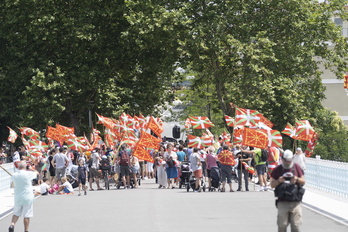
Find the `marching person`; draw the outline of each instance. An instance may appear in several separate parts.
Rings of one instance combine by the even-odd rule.
[[[30,165],[26,171],[27,166],[24,161],[19,161],[18,166],[19,172],[14,173],[12,176],[12,180],[14,184],[14,203],[13,214],[11,224],[9,228],[9,232],[14,232],[14,227],[20,216],[24,218],[23,220],[24,224],[24,230],[27,232],[29,229],[30,218],[33,217],[33,208],[34,194],[32,186],[32,180],[37,177],[38,173],[35,169],[31,169]]]
[[[278,197],[277,204],[278,211],[277,222],[278,228],[278,232],[286,232],[289,224],[291,225],[291,232],[299,232],[302,221],[302,210],[301,201],[297,199],[295,200],[291,200],[283,198]],[[301,167],[297,164],[293,162],[294,157],[292,151],[288,150],[285,150],[282,159],[282,164],[277,166],[273,171],[271,175],[271,187],[276,188],[274,192],[278,192],[278,191],[286,180],[283,174],[288,174],[292,173],[291,178],[289,182],[294,185],[304,186],[305,180]]]

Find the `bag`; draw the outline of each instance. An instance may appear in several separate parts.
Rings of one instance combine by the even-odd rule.
[[[120,165],[124,166],[128,166],[129,164],[129,157],[126,151],[122,151],[121,154],[120,161]]]
[[[279,199],[292,202],[295,201],[302,201],[303,196],[305,192],[305,189],[300,185],[284,182],[283,182],[276,187],[274,191],[274,195]],[[295,175],[295,170],[293,166],[291,170],[294,175]],[[283,166],[282,169],[283,171]]]
[[[111,168],[109,161],[105,160],[102,160],[100,164],[101,168],[100,166],[101,170],[110,170]]]
[[[169,168],[175,167],[174,166],[174,162],[172,158],[169,158],[166,162]]]
[[[305,192],[305,189],[300,185],[288,183],[286,183],[285,182],[280,184],[276,187],[274,192],[275,196],[282,200],[293,202],[300,201],[302,201],[303,196]]]
[[[261,149],[261,162],[266,162],[268,159],[268,153],[266,149]]]

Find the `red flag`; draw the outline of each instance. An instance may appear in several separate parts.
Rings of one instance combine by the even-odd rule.
[[[9,130],[9,135],[7,141],[12,142],[10,143],[15,143],[15,142],[18,137],[17,133],[9,127],[7,125],[7,127]]]
[[[155,119],[151,116],[149,122],[147,124],[147,129],[149,129],[153,131],[158,137],[161,137],[161,135],[163,132],[164,131],[162,127],[157,123]]]
[[[258,111],[254,110],[239,108],[237,108],[236,111],[236,117],[234,125],[237,126],[256,126],[257,124],[261,119],[260,117],[261,115]]]
[[[233,144],[236,145],[241,145],[243,140],[243,137],[244,127],[240,128],[235,128],[233,134]]]
[[[230,116],[226,115],[224,116],[227,126],[232,127],[234,126],[234,118]]]
[[[39,139],[40,136],[38,132],[37,132],[31,128],[27,127],[22,127],[18,129],[20,130],[22,135],[25,135],[29,137],[30,139],[35,140]]]
[[[252,147],[264,149],[267,148],[268,144],[268,138],[267,134],[260,130],[256,129],[244,128],[243,139],[243,140],[242,144],[248,146],[252,146]]]
[[[187,135],[187,138],[189,142],[188,143],[188,147],[195,147],[202,148],[203,141],[202,141],[200,137],[191,135]]]
[[[142,146],[147,148],[158,149],[160,145],[161,139],[155,137],[148,133],[144,131],[142,131],[140,137],[140,138],[137,144],[138,145]]]
[[[275,125],[274,124],[264,116],[264,115],[260,113],[259,118],[260,116],[260,122],[271,128]]]
[[[296,138],[294,139],[305,141],[310,141],[314,134],[314,132],[315,132],[310,123],[308,120],[300,120],[296,122]]]
[[[98,121],[97,124],[102,124],[106,127],[111,129],[114,128],[115,124],[113,119],[106,117],[100,115],[96,113],[98,117]]]
[[[317,143],[319,136],[317,133],[314,133],[313,137],[311,139],[308,143],[307,148],[305,151],[305,153],[306,157],[310,157],[313,153],[316,145],[317,145]]]
[[[266,135],[267,133],[268,139],[268,146],[271,147],[282,147],[282,137],[279,131],[277,130],[261,130],[264,131]]]
[[[147,151],[144,147],[140,145],[136,145],[133,153],[134,156],[142,160],[144,160],[149,162],[154,163],[154,161],[152,157],[149,152],[150,151]]]
[[[237,163],[236,162],[234,158],[234,156],[231,151],[227,150],[224,150],[220,152],[217,157],[221,164],[225,165],[229,165],[233,166]]]
[[[58,129],[55,128],[50,126],[47,126],[46,137],[57,141],[62,145],[64,142],[64,137],[60,134],[60,130],[59,132]]]
[[[296,129],[289,123],[288,122],[285,128],[281,133],[285,134],[291,137],[292,138],[294,138],[296,135]]]
[[[208,128],[214,126],[215,126],[209,119],[208,117],[200,117],[202,116],[196,117],[190,116],[189,119],[191,124],[194,130],[195,129],[203,129]]]

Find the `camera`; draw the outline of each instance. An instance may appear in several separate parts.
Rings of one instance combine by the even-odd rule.
[[[283,176],[286,181],[290,181],[294,176],[292,172],[286,172],[288,173],[284,173]]]

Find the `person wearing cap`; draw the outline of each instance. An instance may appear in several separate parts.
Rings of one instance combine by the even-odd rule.
[[[277,218],[278,232],[286,232],[289,224],[291,225],[291,231],[296,232],[300,231],[300,227],[302,224],[302,208],[301,201],[289,201],[284,199],[278,198],[276,202],[277,202],[278,215]],[[290,183],[302,186],[305,184],[305,180],[303,172],[301,168],[298,164],[294,163],[294,157],[293,152],[289,150],[285,150],[282,159],[282,163],[275,168],[271,174],[271,187],[274,188],[280,187],[286,180],[283,176],[286,173],[292,172],[293,176],[290,181]]]
[[[304,172],[306,169],[306,162],[305,155],[303,153],[301,148],[299,146],[296,150],[296,153],[294,154],[294,158],[293,162],[298,164]]]

